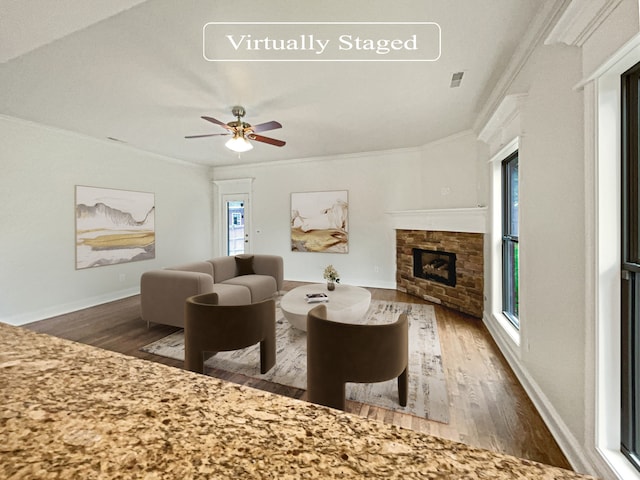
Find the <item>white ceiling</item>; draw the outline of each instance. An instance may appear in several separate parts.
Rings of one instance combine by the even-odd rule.
[[[102,139],[113,137],[139,149],[191,162],[219,166],[419,146],[471,128],[518,45],[543,4],[557,3],[557,0],[325,0],[321,1],[297,0],[183,0],[55,0],[0,0],[0,113]],[[373,62],[369,63],[291,62],[207,62],[202,55],[202,29],[210,21],[338,21],[437,22],[442,30],[442,55],[437,62]],[[262,133],[288,142],[281,148],[254,142],[255,148],[239,157],[224,147],[227,136],[186,140],[185,135],[223,132],[222,128],[200,119],[203,114],[228,122],[233,119],[230,108],[238,103],[247,109],[246,122],[256,124],[277,119],[284,128]],[[449,88],[452,73],[465,71],[461,87]]]

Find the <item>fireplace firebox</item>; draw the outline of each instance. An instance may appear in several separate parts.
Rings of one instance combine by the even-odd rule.
[[[451,252],[428,250],[413,248],[413,269],[414,277],[422,278],[444,284],[450,286],[456,286],[456,254]]]

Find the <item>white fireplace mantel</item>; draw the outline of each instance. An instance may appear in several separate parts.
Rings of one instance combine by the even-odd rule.
[[[463,232],[474,233],[487,233],[487,207],[473,207],[471,208],[433,209],[421,210],[406,210],[385,212],[391,217],[393,228],[397,230],[418,230]]]

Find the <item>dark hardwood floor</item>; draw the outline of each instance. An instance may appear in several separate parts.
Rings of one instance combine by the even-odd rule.
[[[475,446],[568,469],[571,467],[486,329],[480,320],[435,304],[435,308],[450,401],[450,422],[445,424],[360,403],[348,402],[347,411],[355,414]],[[176,327],[153,325],[149,328],[139,315],[139,295],[129,298],[29,324],[25,328],[168,365],[182,369],[183,362],[142,352],[138,349],[175,331]],[[207,374],[233,382],[294,398],[304,399],[305,391],[222,371],[210,369]],[[371,288],[372,299],[418,303],[427,303],[418,298],[393,290]],[[296,282],[285,282],[285,291],[301,284]]]

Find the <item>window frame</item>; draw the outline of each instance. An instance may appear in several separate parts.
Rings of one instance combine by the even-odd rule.
[[[519,151],[515,150],[501,161],[501,177],[502,181],[501,202],[502,236],[502,313],[518,331],[520,327],[519,314],[519,232],[512,231],[513,221],[513,195],[512,174],[514,162],[517,167],[519,166]],[[519,169],[516,175],[519,198]],[[519,225],[519,207],[515,215],[518,215],[517,221]]]
[[[621,351],[620,366],[621,374],[620,397],[620,448],[622,453],[636,469],[640,472],[640,384],[638,380],[640,373],[640,184],[640,62],[621,74],[621,252],[621,307],[620,316],[621,326],[620,345]]]

